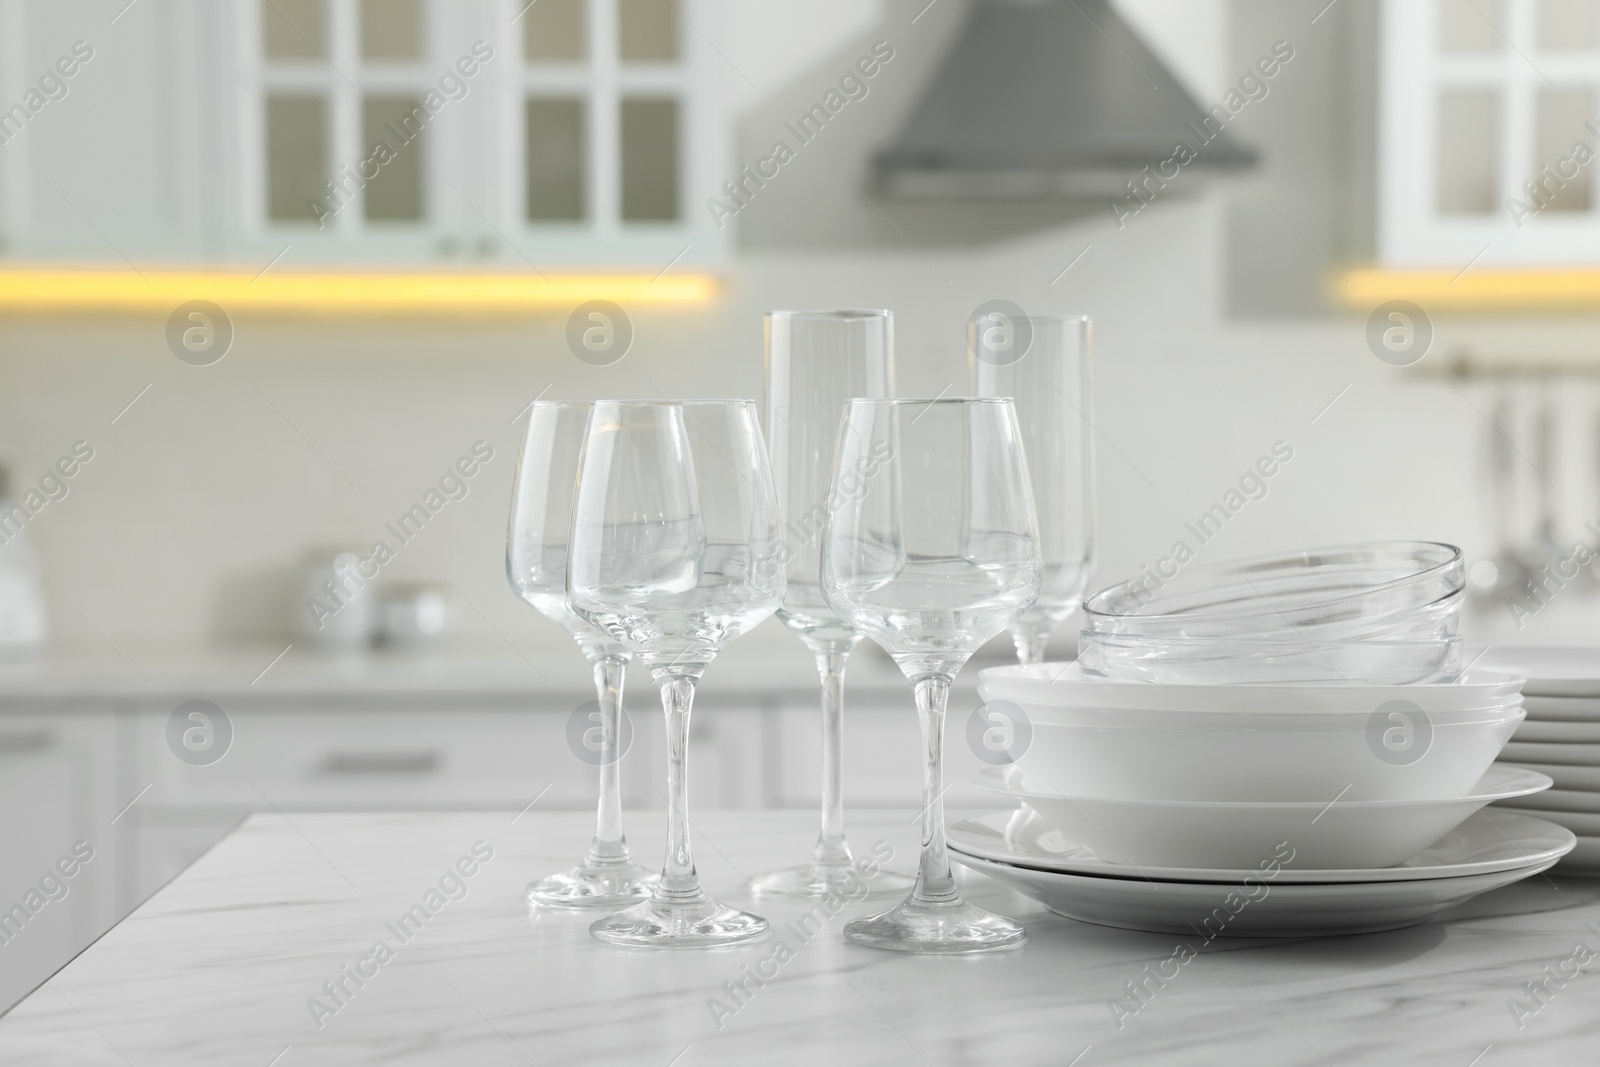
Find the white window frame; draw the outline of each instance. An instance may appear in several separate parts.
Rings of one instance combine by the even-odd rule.
[[[1593,263],[1600,254],[1600,158],[1588,164],[1581,173],[1591,182],[1591,208],[1588,212],[1543,211],[1523,219],[1520,228],[1506,200],[1524,198],[1521,185],[1539,166],[1556,160],[1535,160],[1535,107],[1547,76],[1559,88],[1587,88],[1600,103],[1600,41],[1592,52],[1540,53],[1537,48],[1537,0],[1505,0],[1505,33],[1511,45],[1483,55],[1442,55],[1439,49],[1439,0],[1384,0],[1381,27],[1381,69],[1379,154],[1379,257],[1386,266],[1518,266]],[[1438,103],[1440,88],[1495,88],[1501,95],[1496,206],[1487,216],[1445,215],[1437,212],[1438,167]]]

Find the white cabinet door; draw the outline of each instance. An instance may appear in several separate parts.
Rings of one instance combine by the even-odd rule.
[[[116,814],[115,721],[112,715],[39,714],[0,715],[0,868],[0,1010],[10,1006],[73,957],[121,917],[123,900],[119,842],[126,828],[112,821]]]

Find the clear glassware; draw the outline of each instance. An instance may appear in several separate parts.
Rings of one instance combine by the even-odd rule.
[[[913,685],[924,741],[922,852],[917,879],[907,899],[885,913],[846,924],[845,935],[852,941],[881,948],[928,953],[974,952],[1016,946],[1025,939],[1022,925],[965,903],[956,889],[947,853],[942,795],[942,747],[946,706],[953,678],[975,650],[1019,620],[1039,596],[1043,571],[1027,467],[1013,403],[1009,399],[852,400],[839,437],[834,488],[840,503],[825,534],[822,561],[823,592],[834,612],[885,648]]]
[[[591,935],[602,942],[639,947],[705,946],[749,941],[767,931],[767,920],[717,903],[703,890],[692,858],[688,816],[687,747],[692,700],[698,678],[723,646],[775,612],[785,589],[779,510],[754,401],[604,401],[595,403],[579,468],[569,568],[570,602],[582,618],[632,649],[660,687],[666,724],[668,756],[668,832],[664,871],[649,900],[591,924]]]
[[[831,892],[859,891],[843,821],[843,681],[847,659],[863,635],[842,621],[826,604],[819,585],[821,538],[831,512],[830,493],[839,424],[846,403],[850,398],[893,396],[893,317],[884,310],[842,310],[817,312],[774,311],[765,316],[765,430],[778,498],[783,506],[787,591],[777,616],[813,653],[821,680],[822,791],[820,831],[809,862],[756,875],[749,882],[755,893],[794,897],[823,897]],[[869,895],[902,895],[913,882],[907,875],[881,869],[869,883]]]
[[[587,623],[572,610],[567,593],[567,561],[578,460],[585,437],[591,405],[586,403],[534,402],[517,467],[507,542],[507,572],[514,590],[542,614],[561,625],[572,636],[592,666],[597,696],[598,750],[593,754],[600,776],[596,829],[585,858],[573,869],[535,881],[526,888],[529,903],[560,907],[622,907],[647,898],[656,875],[632,861],[622,826],[620,792],[621,707],[626,665],[632,655],[624,645]]]
[[[1017,357],[1015,348],[988,343],[985,331],[995,327],[981,317],[969,323],[968,355],[971,386],[976,396],[1013,398],[1033,484],[1044,572],[1041,594],[1035,605],[1010,628],[1021,664],[1043,662],[1052,632],[1079,608],[1094,565],[1095,493],[1092,403],[1091,321],[1087,316],[1029,316],[1026,326],[1032,340]],[[1007,324],[997,336],[1014,341],[1020,324]]]

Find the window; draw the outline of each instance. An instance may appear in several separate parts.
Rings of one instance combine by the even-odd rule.
[[[1387,265],[1548,264],[1591,262],[1600,257],[1600,197],[1595,193],[1600,161],[1600,3],[1595,0],[1385,0],[1380,161],[1380,254]]]

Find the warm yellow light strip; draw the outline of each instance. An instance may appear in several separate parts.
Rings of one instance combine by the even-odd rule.
[[[263,274],[203,270],[0,268],[0,313],[27,314],[70,312],[140,312],[172,309],[191,300],[209,300],[230,313],[256,311],[334,315],[483,313],[506,314],[569,309],[591,300],[608,300],[620,305],[704,303],[716,296],[716,279],[704,274],[551,274],[545,277],[530,273],[330,271],[316,272],[270,270]]]
[[[1600,308],[1600,269],[1577,268],[1436,270],[1367,268],[1347,271],[1337,286],[1338,296],[1349,306],[1369,309],[1388,300],[1403,299],[1412,301],[1426,309],[1444,309],[1464,311],[1579,310]]]

